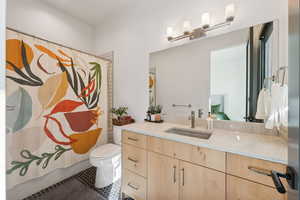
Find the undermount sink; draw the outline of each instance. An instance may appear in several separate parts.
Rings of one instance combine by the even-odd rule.
[[[181,135],[185,136],[198,138],[203,139],[209,139],[212,134],[211,132],[207,132],[199,130],[195,130],[180,128],[171,128],[165,131],[165,132],[174,134]]]

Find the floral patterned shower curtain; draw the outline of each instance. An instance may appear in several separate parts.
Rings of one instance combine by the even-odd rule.
[[[108,61],[60,46],[13,31],[7,29],[6,66],[6,115],[7,161],[7,185],[8,189],[18,184],[48,173],[58,168],[65,168],[88,158],[89,152],[98,145],[107,142],[107,114],[108,110],[107,93],[107,71]]]

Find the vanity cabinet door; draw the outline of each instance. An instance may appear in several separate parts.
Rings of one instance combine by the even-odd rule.
[[[269,187],[268,186],[257,183],[236,177],[228,175],[227,176],[227,200],[287,200],[287,196],[283,194],[278,193],[275,188]]]
[[[148,191],[147,200],[179,200],[179,161],[175,159],[166,156],[151,152],[148,152]]]
[[[187,162],[180,161],[180,200],[225,200],[226,196],[225,191],[225,174],[221,172],[210,169],[192,164]]]

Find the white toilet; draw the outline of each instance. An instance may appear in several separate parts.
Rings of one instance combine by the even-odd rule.
[[[121,178],[121,129],[119,128],[114,128],[113,134],[114,142],[116,144],[112,144],[112,143],[99,146],[90,153],[90,161],[91,165],[97,167],[95,186],[97,188],[102,188],[107,186],[113,183]]]

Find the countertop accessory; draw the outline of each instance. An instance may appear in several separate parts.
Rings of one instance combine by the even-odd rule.
[[[193,106],[190,104],[185,104],[187,105],[181,104],[172,104],[172,107],[186,107],[190,108]]]
[[[146,119],[144,119],[144,121],[154,123],[163,123],[164,121],[165,120],[154,121]]]

